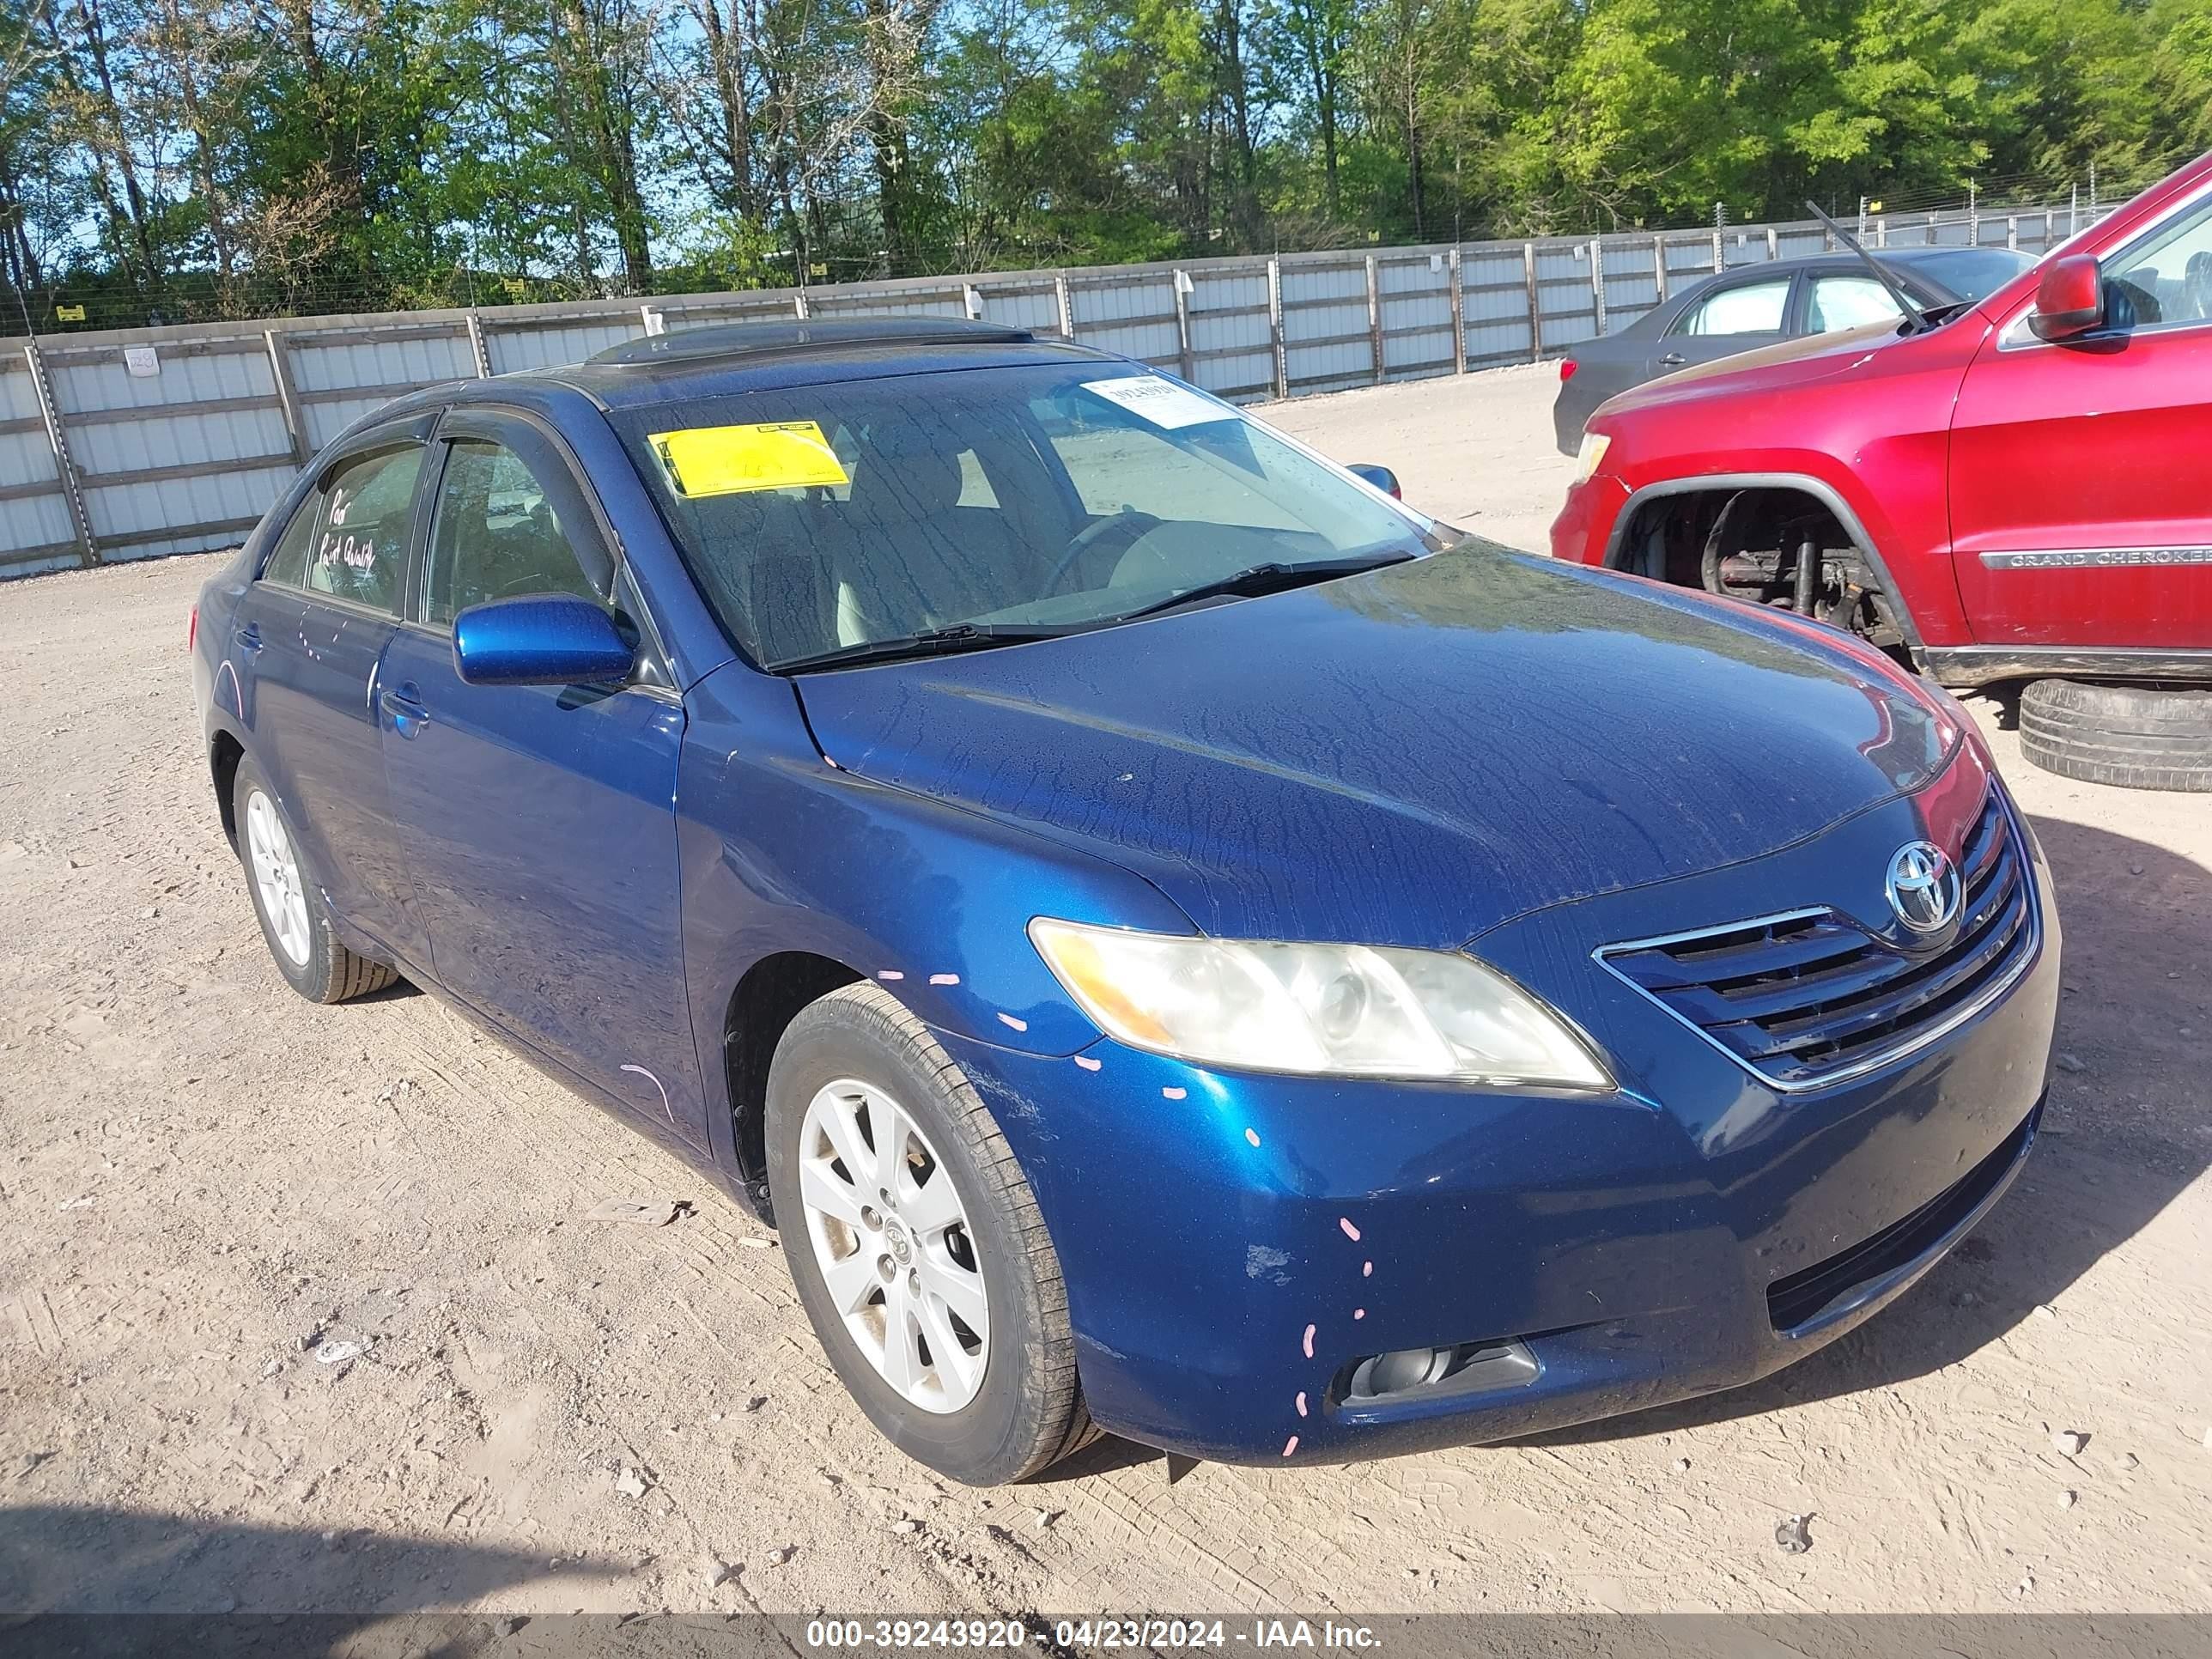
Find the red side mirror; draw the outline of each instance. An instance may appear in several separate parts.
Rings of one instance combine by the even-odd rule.
[[[2029,317],[2030,328],[2039,337],[2050,342],[2073,337],[2099,327],[2105,319],[2104,295],[2098,263],[2093,255],[2080,252],[2058,258],[2045,265],[2039,275],[2035,307]]]

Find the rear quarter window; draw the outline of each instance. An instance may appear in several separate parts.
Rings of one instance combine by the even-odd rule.
[[[294,512],[271,553],[265,561],[261,574],[263,580],[293,587],[303,587],[308,550],[313,542],[323,502],[321,492],[315,490],[304,498]]]

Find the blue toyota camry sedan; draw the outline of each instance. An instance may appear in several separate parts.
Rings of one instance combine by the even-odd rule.
[[[2035,1138],[2057,995],[2059,934],[2041,853],[1958,705],[1843,635],[1701,595],[1525,556],[1455,532],[1229,406],[1128,360],[1003,328],[878,320],[691,331],[631,343],[575,367],[425,389],[358,422],[307,469],[198,602],[193,666],[215,796],[277,970],[307,998],[333,1003],[406,977],[706,1170],[775,1225],[815,1332],[862,1412],[915,1459],[976,1484],[1030,1474],[1103,1430],[1195,1456],[1297,1463],[1503,1438],[1742,1383],[1808,1353],[1899,1296],[1998,1200]]]

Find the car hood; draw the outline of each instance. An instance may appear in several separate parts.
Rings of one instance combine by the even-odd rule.
[[[1527,910],[1759,858],[1929,780],[1957,734],[1893,678],[1804,629],[1802,640],[1749,607],[1478,544],[1303,590],[975,654],[804,676],[795,683],[823,752],[856,776],[966,806],[1119,862],[1153,882],[1209,933],[1450,947]]]
[[[1676,370],[1620,394],[1601,406],[1605,413],[1677,404],[1712,396],[1729,395],[1747,389],[1770,392],[1844,373],[1866,361],[1869,354],[1900,337],[1895,321],[1877,321],[1852,329],[1799,337]]]

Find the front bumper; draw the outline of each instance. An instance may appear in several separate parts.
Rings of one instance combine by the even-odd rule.
[[[1442,1086],[1224,1074],[1099,1042],[1076,1060],[1021,1054],[947,1033],[943,1039],[984,1095],[1031,1181],[1061,1260],[1089,1407],[1103,1427],[1139,1441],[1218,1461],[1334,1461],[1517,1436],[1739,1385],[1787,1364],[1867,1319],[1927,1270],[2000,1196],[2027,1153],[2044,1087],[2058,990],[2058,933],[2039,855],[2037,955],[2007,994],[1933,1046],[1848,1085],[1784,1096],[1596,968],[1589,941],[1641,936],[1655,918],[1756,914],[1778,888],[1859,902],[1858,885],[1834,877],[1917,832],[1913,803],[1899,800],[1759,865],[1554,908],[1496,929],[1474,948],[1578,1018],[1613,1061],[1623,1089],[1611,1097],[1510,1095]],[[1535,1364],[1499,1381],[1492,1368],[1379,1400],[1347,1395],[1356,1364],[1379,1352],[1518,1339]]]
[[[1562,562],[1602,567],[1613,523],[1628,498],[1628,490],[1620,479],[1601,471],[1572,483],[1549,532],[1551,555]]]

